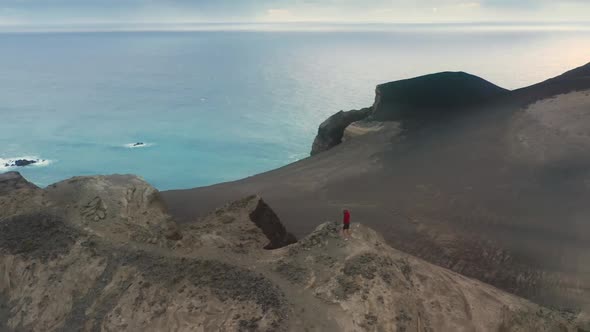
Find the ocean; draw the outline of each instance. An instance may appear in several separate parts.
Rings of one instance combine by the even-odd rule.
[[[16,170],[41,187],[77,175],[131,173],[139,175],[161,190],[203,186],[242,178],[279,167],[308,156],[318,125],[330,115],[340,110],[358,109],[372,104],[376,84],[439,71],[467,71],[506,88],[519,88],[544,80],[590,61],[590,30],[584,29],[501,27],[471,29],[467,26],[451,29],[435,26],[412,29],[392,26],[378,29],[342,29],[310,31],[246,30],[98,32],[0,33],[0,172]],[[40,159],[38,164],[25,167],[11,167],[9,162],[23,158]]]

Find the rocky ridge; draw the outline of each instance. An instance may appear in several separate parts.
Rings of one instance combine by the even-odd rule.
[[[479,282],[430,264],[389,247],[375,231],[354,223],[352,239],[345,241],[338,235],[338,223],[326,222],[298,242],[286,230],[270,207],[259,196],[251,196],[225,205],[200,220],[178,225],[169,217],[157,191],[142,180],[133,176],[76,177],[42,189],[29,185],[17,174],[0,175],[0,187],[15,188],[0,193],[0,301],[0,331],[188,331],[200,330],[245,331],[448,331],[467,330],[490,331],[578,331],[588,327],[584,314],[552,311]]]
[[[510,93],[505,89],[501,88],[481,78],[462,72],[442,72],[378,85],[375,90],[375,101],[371,107],[347,112],[341,111],[331,116],[320,125],[312,147],[311,156],[328,150],[342,142],[343,135],[347,127],[357,121],[366,120],[373,122],[391,121],[400,123],[406,127],[424,122],[436,121],[449,115],[463,111]]]
[[[38,189],[38,187],[31,183],[27,181],[17,172],[8,172],[0,175],[0,194],[8,194],[14,191],[25,189]]]

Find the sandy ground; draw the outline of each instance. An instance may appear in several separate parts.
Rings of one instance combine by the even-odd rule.
[[[362,136],[382,131],[386,131],[393,135],[397,132],[401,132],[400,124],[396,122],[388,122],[366,121],[360,121],[350,124],[345,130],[342,139],[343,142]]]

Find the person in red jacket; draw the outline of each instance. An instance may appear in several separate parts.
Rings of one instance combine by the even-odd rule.
[[[350,231],[350,221],[351,217],[350,212],[348,209],[343,209],[343,223],[342,234],[344,238],[347,238],[351,236]]]

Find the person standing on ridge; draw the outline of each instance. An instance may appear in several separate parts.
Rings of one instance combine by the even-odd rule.
[[[343,223],[342,234],[345,239],[349,238],[351,236],[350,231],[350,220],[351,216],[349,210],[347,209],[343,209]]]

